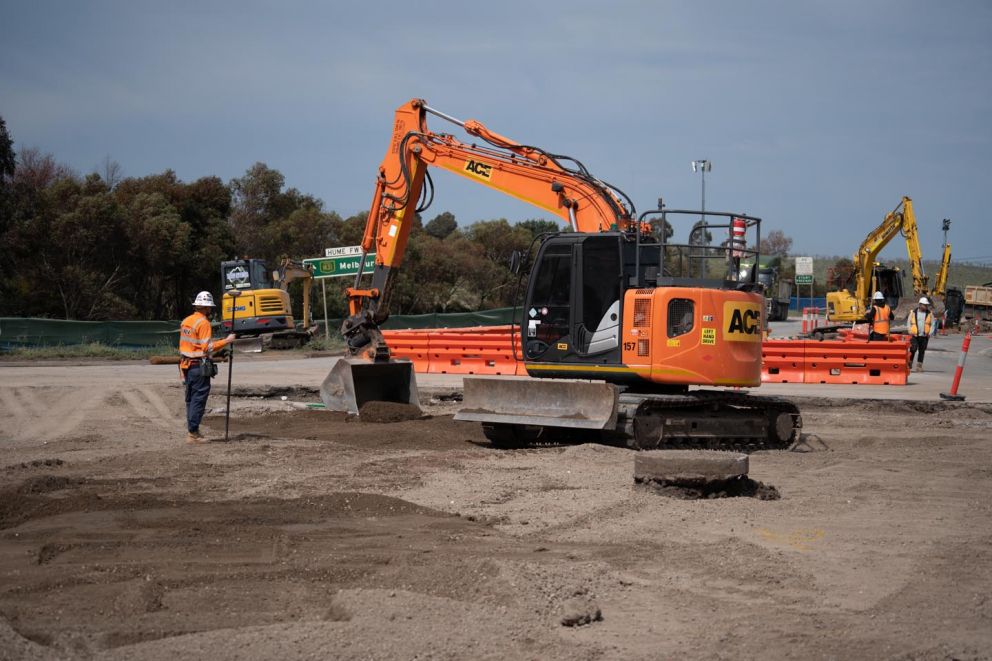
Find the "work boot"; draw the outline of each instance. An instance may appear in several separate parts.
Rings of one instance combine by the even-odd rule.
[[[921,363],[917,363],[916,368],[916,372],[921,373],[923,372],[923,364]]]
[[[198,432],[188,432],[186,438],[186,444],[201,444],[209,442]]]

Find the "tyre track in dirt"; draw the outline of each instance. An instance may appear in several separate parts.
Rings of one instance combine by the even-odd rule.
[[[131,412],[134,416],[148,420],[164,431],[176,431],[179,426],[168,411],[163,414],[161,409],[154,404],[147,389],[142,388],[135,391],[123,390],[118,392],[127,403]],[[164,405],[159,399],[159,405],[164,409]]]

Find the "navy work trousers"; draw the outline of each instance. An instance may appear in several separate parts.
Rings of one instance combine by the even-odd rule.
[[[911,336],[909,362],[911,365],[918,350],[918,364],[922,366],[925,354],[928,346],[929,336]]]
[[[202,364],[194,364],[185,372],[185,396],[188,431],[195,433],[199,431],[199,426],[205,410],[205,406],[211,389],[211,381],[209,376],[205,373]]]

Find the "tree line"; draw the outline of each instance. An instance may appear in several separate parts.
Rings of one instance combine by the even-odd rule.
[[[326,247],[360,244],[368,212],[345,218],[326,208],[322,200],[286,185],[284,175],[263,163],[255,163],[243,175],[226,183],[214,175],[183,183],[172,170],[141,177],[121,177],[121,167],[108,158],[97,171],[80,175],[51,155],[29,147],[15,153],[13,140],[0,116],[0,316],[58,318],[80,320],[142,320],[177,319],[187,314],[196,291],[220,292],[220,261],[240,257],[258,257],[274,263],[282,257],[297,259],[321,256]],[[451,213],[444,212],[427,220],[415,217],[403,266],[395,283],[390,311],[401,314],[479,310],[513,305],[519,277],[510,271],[510,254],[528,250],[537,235],[562,229],[556,221],[532,219],[513,224],[502,218],[477,221],[462,227]],[[327,281],[328,316],[337,317],[345,313],[344,288],[352,283],[346,277]],[[784,254],[792,241],[778,233],[769,240]],[[670,238],[671,227],[658,228]],[[319,301],[314,314],[323,314]]]
[[[57,318],[81,320],[133,320],[178,319],[188,313],[191,300],[200,289],[220,293],[220,261],[241,256],[259,257],[274,262],[286,256],[296,259],[321,256],[326,247],[360,244],[368,212],[343,218],[320,200],[287,185],[282,173],[258,162],[242,175],[226,183],[214,175],[183,183],[172,170],[143,177],[121,177],[119,165],[107,159],[98,173],[78,174],[51,155],[29,147],[16,152],[4,121],[0,120],[0,316]],[[511,305],[517,277],[509,272],[509,257],[514,250],[526,250],[538,233],[558,230],[558,223],[537,219],[511,224],[505,219],[481,220],[461,228],[452,213],[444,212],[427,221],[415,217],[404,264],[396,283],[391,309],[405,314],[474,310]],[[339,317],[345,310],[344,288],[350,278],[328,280],[328,314]]]

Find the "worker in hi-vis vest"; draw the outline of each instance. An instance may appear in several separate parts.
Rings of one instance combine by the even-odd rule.
[[[878,340],[887,341],[890,333],[890,323],[894,318],[894,313],[886,302],[884,296],[881,291],[876,291],[873,296],[873,300],[871,308],[867,311],[866,316],[870,326],[869,340]]]
[[[922,372],[925,353],[927,349],[929,338],[935,334],[938,325],[935,321],[928,298],[924,296],[919,299],[918,307],[910,311],[907,321],[907,330],[910,336],[910,344],[909,367],[912,367],[914,357],[918,352],[917,372]]]
[[[201,291],[193,301],[194,312],[182,321],[179,342],[180,362],[179,367],[185,387],[185,397],[187,420],[187,432],[186,441],[189,445],[208,442],[199,431],[199,427],[211,387],[211,379],[216,373],[216,368],[211,359],[213,352],[220,349],[235,339],[233,332],[223,339],[213,340],[210,318],[215,307],[212,295],[206,291]]]

